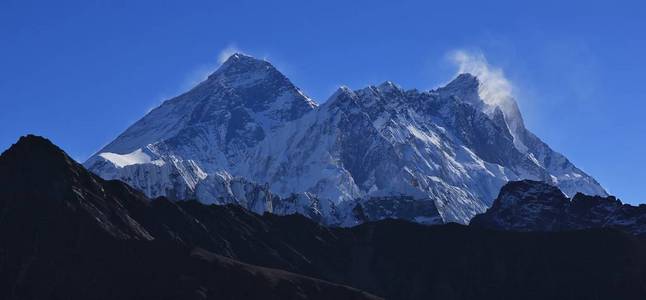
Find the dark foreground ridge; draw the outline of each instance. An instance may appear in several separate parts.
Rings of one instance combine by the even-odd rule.
[[[604,197],[596,196],[590,196],[578,193],[570,200],[557,188],[543,182],[528,180],[507,183],[501,190],[499,195],[490,209],[472,219],[471,225],[490,229],[520,231],[559,231],[601,228],[611,228],[635,235],[642,236],[646,235],[646,205],[633,206],[628,204],[624,204],[613,196]]]
[[[179,241],[184,238],[172,234],[162,222],[147,229],[145,220],[154,219],[158,208],[140,193],[117,181],[105,181],[91,174],[46,139],[27,135],[0,156],[0,279],[0,299],[345,299],[378,299],[376,297],[352,288],[279,270],[245,264]]]
[[[91,174],[47,140],[29,135],[0,155],[0,299],[373,299],[377,298],[361,290],[389,299],[644,299],[646,291],[646,247],[640,237],[612,229],[599,229],[558,232],[504,232],[453,224],[429,226],[394,220],[371,222],[352,228],[327,228],[301,216],[258,215],[236,206],[207,206],[194,201],[173,202],[163,198],[149,200],[139,192],[118,181],[105,181]]]

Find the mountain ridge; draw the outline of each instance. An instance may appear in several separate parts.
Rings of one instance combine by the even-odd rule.
[[[578,193],[571,198],[566,197],[558,188],[542,182],[527,180],[507,183],[501,190],[493,205],[484,213],[476,216],[471,220],[471,225],[492,229],[512,231],[558,231],[577,230],[597,228],[612,228],[640,236],[646,235],[646,205],[633,206],[622,202],[613,196],[591,196]]]
[[[504,183],[511,180],[534,179],[558,184],[569,196],[581,191],[588,194],[608,195],[598,183],[526,129],[514,100],[508,98],[505,106],[492,106],[481,98],[482,84],[474,75],[462,74],[445,87],[429,91],[403,90],[391,81],[357,90],[341,87],[323,104],[317,105],[268,62],[240,54],[234,54],[206,80],[186,93],[165,102],[131,126],[121,135],[84,163],[87,168],[105,178],[122,180],[143,191],[150,197],[164,196],[178,200],[196,198],[206,203],[240,203],[257,212],[266,211],[281,214],[296,212],[319,216],[322,223],[348,226],[361,222],[351,210],[359,203],[372,199],[397,196],[410,196],[420,201],[432,201],[443,222],[469,223],[469,219],[489,206]],[[249,191],[262,190],[255,199],[249,199]],[[294,202],[282,201],[290,196],[302,200]]]
[[[280,216],[269,213],[260,215],[237,205],[208,205],[195,201],[172,201],[162,197],[151,200],[119,180],[106,181],[90,173],[50,142],[40,138],[28,137],[2,154],[0,163],[0,191],[0,297],[4,299],[56,298],[73,299],[379,299],[363,290],[392,299],[578,299],[601,298],[642,299],[645,293],[646,245],[640,237],[610,229],[545,232],[521,232],[493,230],[456,224],[428,226],[392,219],[365,222],[350,228],[324,226],[299,214]],[[150,239],[133,233],[132,228],[140,228]]]
[[[106,181],[86,170],[49,141],[43,138],[30,135],[21,138],[0,156],[0,233],[0,298],[5,299],[326,299],[337,298],[360,299],[381,299],[365,292],[350,287],[281,270],[258,266],[234,260],[224,252],[220,255],[205,250],[191,241],[190,237],[199,234],[201,227],[197,221],[172,202],[161,198],[151,201],[140,192],[119,181]],[[194,227],[183,235],[178,235],[170,229],[173,220],[163,213],[164,205]]]

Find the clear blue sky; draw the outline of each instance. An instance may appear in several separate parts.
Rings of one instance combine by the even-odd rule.
[[[599,180],[610,192],[631,203],[646,203],[646,88],[644,72],[646,63],[646,7],[635,2],[609,1],[605,4],[573,1],[522,3],[527,1],[421,1],[417,2],[395,1],[379,3],[372,1],[295,1],[291,2],[263,1],[200,2],[182,1],[55,1],[1,0],[0,5],[0,148],[5,149],[21,135],[31,133],[47,136],[77,159],[82,161],[163,100],[181,92],[218,64],[218,55],[227,48],[237,48],[248,54],[267,58],[311,96],[321,103],[341,84],[356,88],[390,79],[405,88],[431,89],[447,82],[455,75],[457,67],[447,58],[452,51],[461,50],[484,54],[491,66],[502,69],[512,85],[528,127],[554,148],[567,156],[578,166]]]

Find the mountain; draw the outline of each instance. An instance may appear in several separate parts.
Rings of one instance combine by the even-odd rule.
[[[468,223],[471,217],[490,206],[500,188],[508,181],[524,179],[542,180],[557,185],[569,196],[581,192],[591,195],[608,195],[598,183],[526,129],[515,101],[509,97],[490,103],[488,87],[471,74],[462,74],[444,87],[429,91],[405,90],[390,82],[357,90],[342,87],[320,106],[305,95],[268,62],[240,54],[235,54],[207,79],[186,93],[162,103],[84,163],[88,169],[106,179],[120,179],[151,197],[164,196],[175,200],[197,199],[204,203],[239,204],[257,213],[270,212],[277,214],[301,213],[326,224],[348,226],[371,220],[395,217],[427,224],[450,222]],[[424,211],[410,212],[411,199]]]
[[[141,193],[119,181],[106,181],[90,173],[47,140],[33,136],[25,136],[0,156],[0,264],[0,299],[333,299],[375,299],[379,298],[352,288],[283,271],[246,264],[166,237],[173,236],[160,222],[154,228],[144,223],[152,213],[154,204]]]
[[[575,230],[595,228],[611,228],[637,235],[646,235],[646,205],[633,206],[628,204],[624,204],[613,196],[604,197],[596,196],[590,196],[578,193],[571,199],[567,198],[558,188],[542,182],[526,180],[506,184],[493,204],[485,213],[478,215],[472,219],[471,225],[493,229],[521,231],[554,231]]]
[[[195,201],[172,201],[163,197],[150,200],[140,192],[119,181],[106,181],[90,173],[46,139],[27,135],[0,156],[0,245],[0,299],[379,299],[361,290],[392,299],[643,299],[646,294],[646,245],[641,237],[610,229],[599,229],[559,232],[505,232],[455,224],[428,226],[397,220],[370,221],[350,228],[324,226],[298,214],[281,216],[268,213],[259,215],[237,205],[208,205]],[[417,204],[426,202],[383,198],[376,200]]]

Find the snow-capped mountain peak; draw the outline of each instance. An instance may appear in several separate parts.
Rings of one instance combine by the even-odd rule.
[[[463,73],[458,75],[455,79],[448,83],[446,86],[439,89],[439,92],[445,94],[454,96],[458,100],[480,107],[484,103],[478,94],[480,83],[477,77],[469,73]]]
[[[471,105],[486,114],[492,119],[497,118],[499,122],[507,127],[513,139],[514,144],[519,151],[524,152],[528,150],[526,143],[525,130],[524,122],[517,103],[511,94],[510,89],[505,82],[496,81],[492,83],[482,81],[477,77],[469,73],[460,74],[444,88],[439,89],[439,93],[453,95],[455,99]],[[502,118],[495,115],[500,113],[502,114]]]
[[[464,223],[490,205],[501,187],[509,180],[530,179],[545,181],[558,186],[569,196],[577,192],[605,195],[603,188],[592,178],[577,168],[526,129],[514,100],[509,98],[504,106],[483,97],[493,95],[478,78],[470,74],[462,74],[446,86],[432,91],[405,90],[390,81],[356,90],[341,86],[320,108],[267,61],[236,53],[206,80],[184,94],[165,102],[145,116],[85,163],[88,168],[106,178],[119,178],[153,197],[163,195],[177,199],[196,198],[207,203],[238,203],[258,212],[301,213],[331,224],[352,225],[365,219],[367,212],[370,220],[398,216],[422,222],[451,221]],[[418,216],[408,210],[412,207],[424,207]],[[423,206],[410,201],[431,201]],[[391,210],[407,208],[405,213]]]
[[[390,81],[386,81],[377,86],[377,89],[382,93],[388,93],[401,92],[404,90],[403,89],[394,83]]]
[[[239,53],[235,53],[228,58],[218,69],[207,78],[206,82],[213,81],[232,87],[252,87],[265,81],[271,81],[277,84],[289,86],[293,86],[290,81],[271,64],[265,60],[259,59]]]

